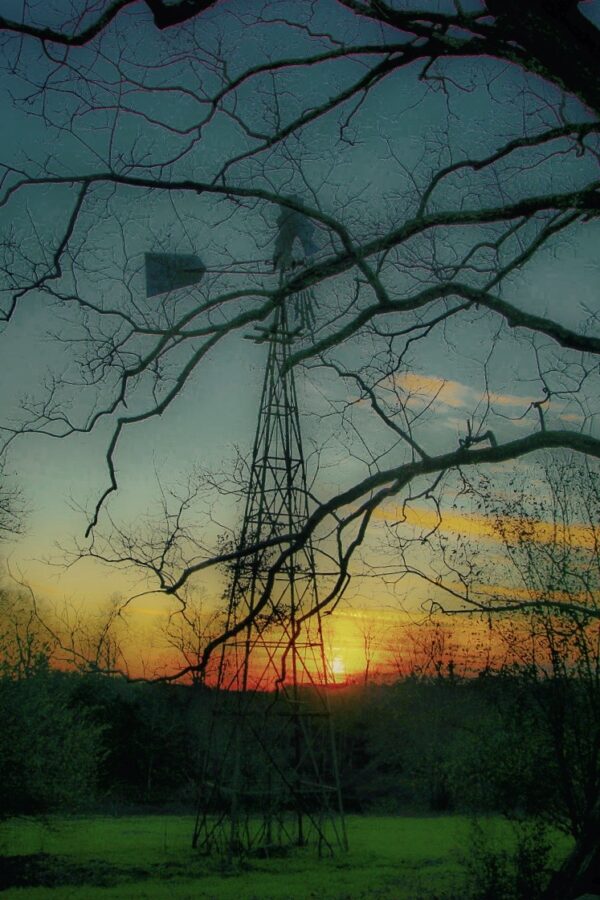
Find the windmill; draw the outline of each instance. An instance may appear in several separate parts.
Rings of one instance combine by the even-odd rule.
[[[313,323],[310,295],[305,291],[280,302],[260,340],[268,344],[267,356],[235,564],[231,567],[226,593],[225,630],[233,636],[221,645],[215,689],[210,692],[211,714],[203,748],[193,845],[205,852],[218,852],[229,859],[254,853],[267,854],[282,846],[314,844],[320,854],[347,847],[336,755],[328,699],[328,671],[324,645],[314,547],[310,537],[292,552],[292,542],[305,523],[311,511],[294,370],[288,366],[294,337]],[[281,282],[299,262],[293,255],[298,246],[306,261],[317,251],[311,220],[291,207],[281,207],[272,262]],[[175,281],[205,271],[197,257],[168,262]],[[276,557],[287,550],[287,557],[270,584],[269,571]],[[148,281],[163,283],[156,274]]]

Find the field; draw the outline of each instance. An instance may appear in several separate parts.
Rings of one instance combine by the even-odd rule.
[[[225,872],[216,860],[205,860],[190,848],[192,818],[185,816],[147,816],[62,818],[49,821],[16,820],[0,826],[0,851],[4,856],[4,884],[9,880],[11,866],[27,857],[30,882],[38,881],[38,886],[11,887],[3,892],[5,898],[72,900],[195,900],[271,900],[287,898],[318,898],[324,900],[354,900],[362,897],[383,900],[428,900],[459,897],[464,879],[463,861],[473,840],[473,822],[462,816],[417,817],[348,817],[349,852],[330,859],[317,859],[314,850],[296,850],[284,858],[251,860]],[[489,818],[482,824],[491,846],[508,847],[514,838],[508,825],[498,818]],[[558,839],[556,852],[566,851],[566,844]]]

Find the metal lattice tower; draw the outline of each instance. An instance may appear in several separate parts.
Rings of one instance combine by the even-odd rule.
[[[205,747],[193,844],[206,852],[217,851],[229,858],[255,852],[268,854],[283,846],[314,843],[322,854],[347,847],[333,734],[328,702],[328,674],[324,647],[314,549],[310,538],[289,555],[270,586],[267,582],[270,567],[283,551],[291,551],[291,540],[304,526],[309,514],[309,500],[294,371],[287,367],[293,338],[288,318],[306,325],[308,297],[296,295],[291,316],[284,302],[277,308],[268,334],[268,355],[260,403],[242,526],[227,593],[226,628],[237,632],[221,646],[216,689],[211,692],[213,705]],[[282,274],[290,254],[279,265]]]

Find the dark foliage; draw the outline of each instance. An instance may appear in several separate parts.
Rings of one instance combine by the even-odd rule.
[[[97,770],[103,753],[103,731],[74,700],[77,677],[50,670],[42,657],[35,669],[25,678],[0,677],[0,684],[0,818],[16,815],[44,814],[65,809],[71,810],[89,806],[95,796]]]
[[[537,817],[576,835],[580,822],[569,806],[569,798],[588,789],[590,776],[581,759],[581,743],[565,735],[563,746],[571,780],[566,784],[556,756],[552,723],[544,709],[559,702],[576,709],[578,685],[558,686],[536,684],[523,672],[513,671],[500,674],[485,674],[476,679],[410,677],[390,685],[350,686],[332,693],[331,702],[346,809],[352,812],[501,812],[515,819]],[[52,672],[44,665],[26,677],[0,679],[0,702],[3,724],[0,736],[0,758],[4,775],[0,788],[3,815],[38,814],[64,809],[192,808],[215,691],[198,685],[133,684],[99,675]]]

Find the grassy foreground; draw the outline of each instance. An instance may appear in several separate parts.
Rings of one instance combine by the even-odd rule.
[[[0,853],[7,856],[29,855],[48,869],[47,883],[55,886],[13,887],[3,891],[4,898],[72,900],[218,900],[282,900],[286,898],[318,898],[322,900],[353,900],[372,897],[381,900],[411,900],[460,897],[463,875],[462,861],[471,843],[471,822],[464,816],[423,817],[348,817],[349,852],[330,859],[317,859],[314,850],[298,850],[283,858],[249,861],[235,871],[224,872],[217,861],[203,858],[189,848],[193,820],[186,816],[137,816],[133,817],[60,818],[44,824],[23,819],[0,825]],[[494,846],[509,846],[512,840],[510,828],[501,819],[491,818],[484,823]],[[71,883],[61,883],[60,869],[71,872]],[[566,850],[566,843],[556,851]]]

